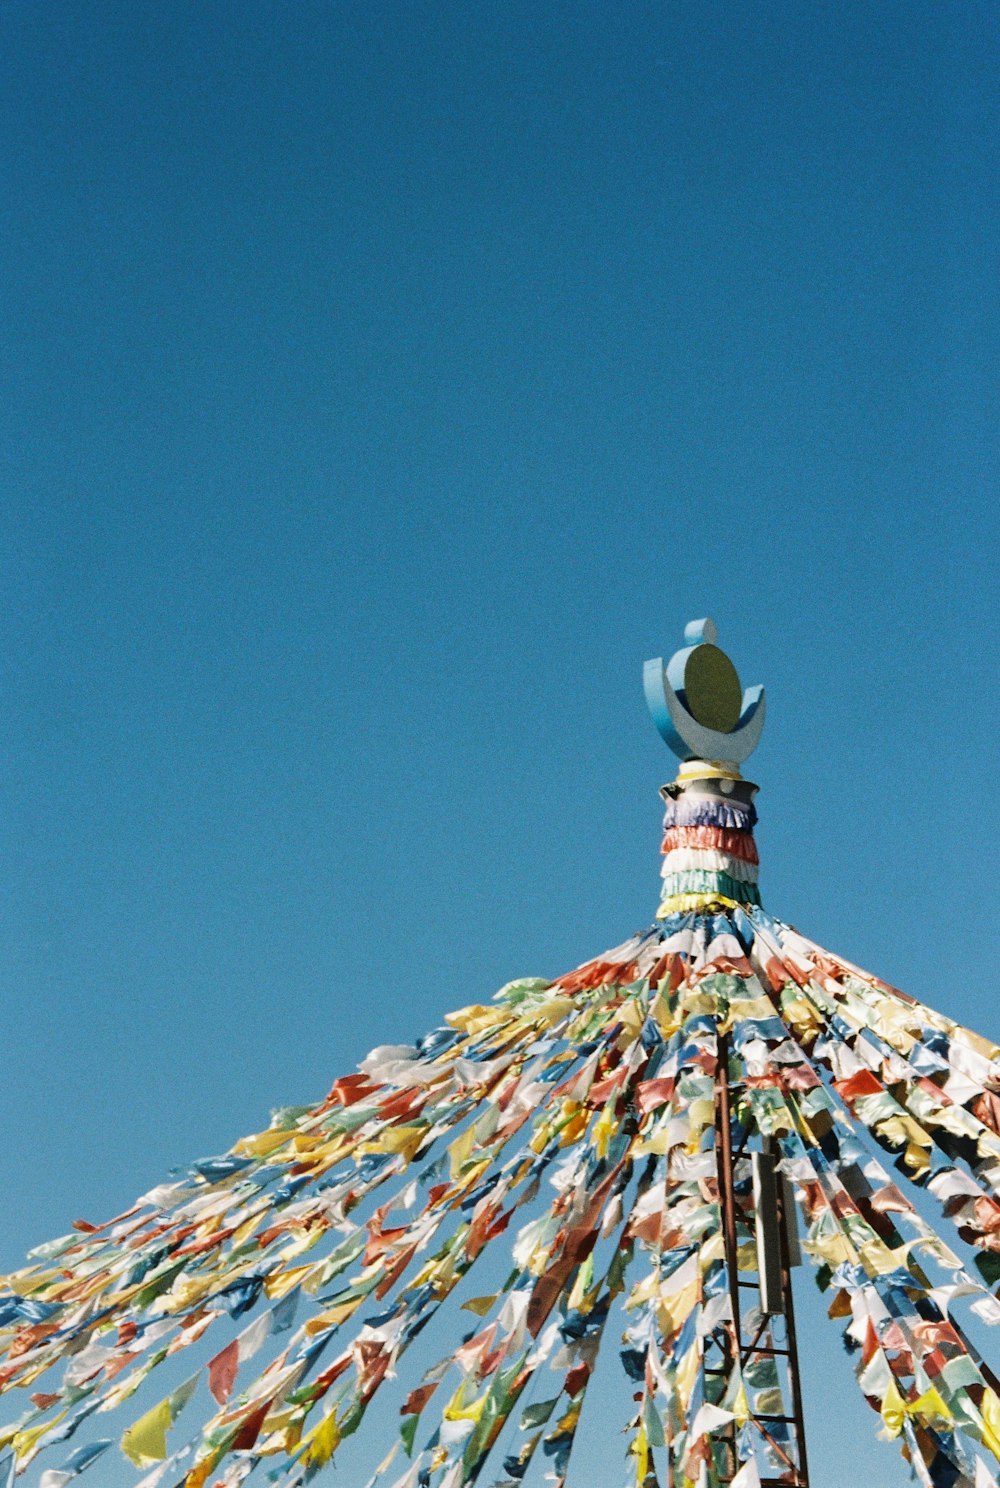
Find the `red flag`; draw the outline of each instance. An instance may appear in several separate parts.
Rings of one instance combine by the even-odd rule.
[[[208,1381],[210,1391],[220,1406],[224,1406],[230,1397],[238,1370],[239,1358],[238,1340],[234,1339],[208,1363]]]

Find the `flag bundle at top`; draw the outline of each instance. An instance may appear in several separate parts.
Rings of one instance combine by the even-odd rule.
[[[800,1246],[849,1349],[860,1389],[925,1486],[981,1488],[996,1482],[1000,1450],[1000,1383],[968,1335],[967,1315],[990,1327],[1000,1320],[1000,1050],[811,942],[760,907],[752,786],[739,774],[763,727],[763,690],[743,693],[708,621],[695,623],[670,664],[647,663],[646,692],[657,727],[682,760],[678,779],[666,789],[663,896],[655,925],[554,981],[526,978],[455,1014],[417,1043],[378,1049],[315,1105],[278,1111],[268,1128],[150,1192],[104,1226],[78,1220],[69,1234],[39,1247],[0,1287],[0,1387],[11,1410],[0,1430],[0,1485],[21,1478],[60,1488],[96,1464],[146,1488],[231,1488],[248,1480],[300,1488],[341,1458],[363,1426],[373,1435],[366,1480],[392,1488],[523,1487],[571,1482],[574,1447],[590,1415],[608,1413],[615,1391],[591,1387],[601,1358],[611,1355],[626,1379],[623,1420],[626,1480],[640,1488],[809,1485],[791,1284]],[[936,1200],[961,1249],[951,1248],[912,1202],[914,1187]],[[396,1421],[373,1409],[389,1396]]]

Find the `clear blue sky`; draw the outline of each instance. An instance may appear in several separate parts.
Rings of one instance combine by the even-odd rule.
[[[673,764],[644,712],[642,660],[675,649],[684,620],[712,613],[746,683],[767,684],[770,719],[757,755],[765,906],[835,949],[986,1032],[997,1035],[996,579],[1000,313],[1000,10],[986,3],[939,4],[317,3],[7,0],[0,12],[2,460],[2,1104],[0,1266],[81,1214],[101,1220],[186,1159],[223,1149],[280,1103],[313,1099],[375,1043],[409,1037],[518,974],[556,974],[649,921],[656,904],[661,783]],[[830,1330],[808,1344],[817,1391],[821,1357],[851,1392],[850,1367]],[[873,1484],[902,1482],[891,1448],[877,1448]]]

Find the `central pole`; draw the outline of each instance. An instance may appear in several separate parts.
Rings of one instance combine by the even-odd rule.
[[[747,1127],[734,1154],[732,1087],[729,1074],[730,1036],[724,1031],[718,1035],[716,1102],[718,1125],[717,1167],[722,1226],[733,1321],[728,1353],[730,1366],[737,1362],[742,1372],[752,1361],[770,1359],[776,1367],[783,1362],[786,1379],[778,1382],[784,1399],[790,1401],[790,1414],[759,1413],[750,1408],[750,1419],[766,1452],[781,1463],[781,1476],[761,1476],[761,1488],[810,1488],[792,1293],[790,1254],[784,1185],[779,1175],[768,1212],[757,1212],[752,1201],[744,1202],[736,1192],[735,1168],[753,1132]],[[738,1223],[743,1222],[755,1238],[759,1227],[768,1245],[777,1248],[779,1298],[762,1317],[749,1340],[744,1337],[741,1292],[752,1291],[760,1303],[760,1273],[740,1274]],[[731,1482],[738,1469],[736,1430],[733,1426],[727,1442],[730,1476],[719,1481]],[[786,1334],[782,1345],[773,1336],[772,1317],[782,1316]],[[779,1157],[776,1143],[769,1141],[764,1150],[772,1161]]]

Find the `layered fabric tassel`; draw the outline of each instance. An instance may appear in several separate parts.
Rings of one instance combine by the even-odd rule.
[[[658,916],[665,919],[673,914],[760,905],[758,854],[751,830],[757,819],[752,800],[757,788],[733,770],[699,760],[684,766],[674,784],[664,788],[665,804],[661,900]]]

